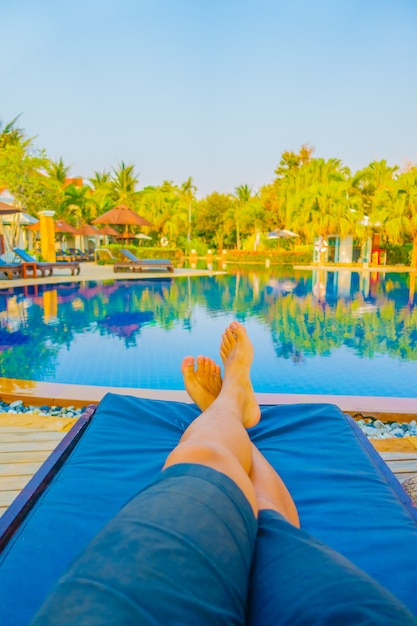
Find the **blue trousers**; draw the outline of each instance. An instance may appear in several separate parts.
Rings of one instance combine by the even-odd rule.
[[[35,626],[96,626],[245,625],[347,625],[373,624],[394,626],[417,625],[417,621],[395,598],[357,568],[325,546],[289,524],[273,511],[261,511],[258,523],[249,504],[241,491],[227,476],[201,465],[180,464],[163,471],[155,482],[132,499],[98,535],[58,583],[34,619]]]

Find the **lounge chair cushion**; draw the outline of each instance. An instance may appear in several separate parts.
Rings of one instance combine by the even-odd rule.
[[[383,584],[417,614],[417,569],[415,556],[417,543],[417,515],[408,496],[351,419],[333,405],[317,405],[262,406],[262,421],[249,432],[252,439],[285,480],[295,498],[303,528],[340,552]],[[157,475],[168,453],[176,444],[187,426],[200,413],[194,405],[140,399],[108,394],[100,404],[88,428],[49,488],[42,496],[0,558],[0,613],[7,624],[18,626],[28,623],[55,582],[94,535],[133,495]]]

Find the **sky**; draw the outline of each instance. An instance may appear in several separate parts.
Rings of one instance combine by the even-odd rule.
[[[391,166],[417,162],[417,0],[165,0],[2,0],[0,7],[1,36],[0,51],[0,122],[3,126],[20,114],[19,124],[54,161],[61,158],[70,168],[70,175],[87,177],[132,162],[139,179],[138,189],[170,180],[179,185],[192,176],[199,198],[214,192],[233,193],[237,186],[247,184],[255,190],[272,181],[283,150],[298,151],[303,143],[314,147],[316,158],[338,158],[354,172],[375,160],[386,159]]]

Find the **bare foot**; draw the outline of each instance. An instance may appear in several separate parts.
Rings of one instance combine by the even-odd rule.
[[[255,396],[250,377],[250,370],[254,355],[254,349],[243,325],[238,322],[232,322],[222,335],[222,340],[220,348],[220,353],[224,366],[224,379],[223,388],[230,384],[232,388],[236,387],[236,393],[243,393],[243,425],[247,428],[251,427],[257,424],[260,418],[260,409]]]
[[[208,357],[202,356],[197,356],[197,368],[196,370],[193,356],[188,356],[183,359],[181,371],[182,369],[186,391],[202,411],[205,411],[219,395],[222,385],[220,366],[216,364],[214,360]]]

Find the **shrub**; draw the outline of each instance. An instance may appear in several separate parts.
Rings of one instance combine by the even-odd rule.
[[[298,264],[311,263],[312,259],[312,246],[300,246],[301,249],[287,250],[251,251],[241,250],[228,250],[225,259],[227,262],[238,263],[256,263],[265,264],[266,260],[270,260],[271,265],[288,265]]]
[[[385,246],[387,253],[387,265],[395,265],[399,264],[410,265],[411,261],[412,243],[408,243],[406,244],[398,245],[390,244]]]

